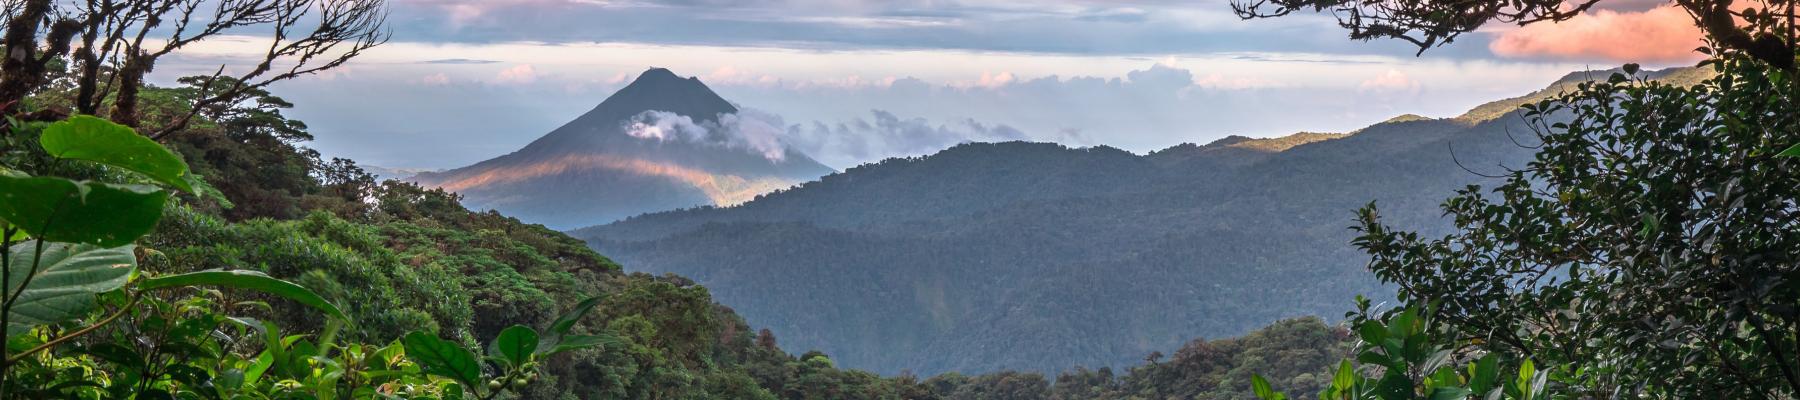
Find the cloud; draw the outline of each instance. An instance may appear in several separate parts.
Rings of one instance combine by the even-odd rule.
[[[625,132],[632,137],[662,141],[678,140],[683,141],[691,140],[696,141],[704,139],[708,134],[709,129],[701,127],[688,117],[668,112],[652,110],[639,114],[627,122]]]
[[[1074,18],[1079,21],[1096,22],[1137,23],[1149,21],[1149,13],[1143,9],[1131,7],[1121,7],[1091,11]]]
[[[444,86],[450,84],[451,81],[448,75],[443,73],[435,73],[437,74],[428,75],[420,79],[418,82],[423,85],[434,86]]]
[[[478,65],[499,63],[502,61],[473,59],[457,58],[449,58],[447,59],[438,59],[423,61],[419,63],[424,64],[458,65]]]
[[[398,0],[395,2],[407,9],[416,8],[430,9],[442,14],[451,23],[459,26],[483,19],[498,11],[517,8],[564,9],[580,6],[611,6],[614,2],[602,0]]]
[[[964,122],[972,119],[987,127],[1006,126],[1032,140],[1078,145],[1107,145],[1142,153],[1184,142],[1206,142],[1231,134],[1259,137],[1279,136],[1298,131],[1345,132],[1403,113],[1451,117],[1485,101],[1528,93],[1582,66],[1536,61],[1497,62],[1401,57],[1336,57],[1353,62],[1321,70],[1315,61],[1334,57],[1316,54],[1225,54],[1097,57],[1042,54],[877,50],[821,52],[782,49],[612,44],[501,43],[473,45],[396,42],[357,61],[357,74],[332,81],[294,82],[271,89],[298,105],[292,113],[312,126],[320,152],[384,165],[456,167],[511,152],[593,107],[650,65],[665,66],[685,74],[696,74],[723,97],[739,105],[780,115],[788,121],[780,137],[795,148],[826,149],[806,152],[828,165],[845,167],[927,147],[884,138],[862,146],[848,138],[807,140],[788,131],[796,124],[811,132],[815,121],[826,126],[878,126],[873,110],[881,110],[902,120],[921,119],[953,131],[972,131]],[[419,61],[448,57],[484,60],[530,60],[533,83],[498,84],[499,70],[519,67],[513,63],[484,65],[421,65]],[[159,64],[154,82],[172,82],[175,77],[213,72],[219,64],[212,58],[168,60]],[[1360,85],[1391,70],[1421,84],[1418,91],[1384,92],[1373,98]],[[1012,74],[1009,83],[987,87],[971,86],[986,70],[992,83],[1001,71]],[[923,142],[952,143],[989,135],[970,133],[957,138]],[[450,83],[440,86],[421,84],[439,73]],[[231,50],[200,46],[209,55]]]
[[[1004,72],[996,73],[983,72],[981,76],[975,81],[966,85],[969,87],[990,88],[989,89],[1002,87],[1013,83],[1018,79],[1012,72]]]
[[[1692,50],[1703,45],[1702,34],[1690,16],[1684,10],[1672,5],[1662,5],[1641,12],[1600,10],[1558,23],[1537,23],[1501,33],[1489,46],[1492,52],[1503,57],[1575,60],[1601,60],[1620,63],[1631,62],[1659,63],[1690,62],[1703,57]]]
[[[1020,140],[1031,139],[1023,132],[1008,125],[983,123],[972,119],[960,119],[942,124],[935,124],[924,118],[902,118],[886,110],[870,110],[871,118],[859,118],[833,123],[815,121],[811,124],[791,126],[785,136],[800,151],[810,154],[831,165],[847,165],[895,157],[915,156],[929,154],[960,143]],[[1060,132],[1061,137],[1067,139],[1081,139],[1079,131],[1069,130]]]
[[[1152,65],[1149,69],[1129,71],[1125,77],[1133,84],[1183,89],[1195,84],[1192,71],[1174,66],[1174,61],[1165,61]]]
[[[887,158],[926,155],[960,143],[1023,140],[1034,140],[1023,132],[1008,125],[986,123],[966,118],[939,124],[919,117],[905,118],[883,110],[871,110],[869,118],[787,125],[784,118],[773,113],[745,108],[736,113],[720,115],[717,122],[696,121],[686,116],[662,111],[646,111],[625,122],[625,132],[635,138],[665,142],[679,141],[720,146],[753,152],[775,162],[783,161],[790,150],[810,155],[829,165],[853,165]],[[1054,140],[1066,143],[1086,141],[1079,130],[1070,129],[1057,132],[1054,137],[1039,140]]]
[[[495,78],[497,82],[503,83],[520,84],[529,84],[537,81],[538,75],[535,68],[530,64],[521,64],[510,68],[500,71]]]
[[[763,85],[772,85],[781,82],[778,78],[768,75],[745,70],[729,65],[724,65],[716,69],[711,73],[704,76],[705,81],[711,84]]]
[[[1050,0],[1028,4],[989,0],[965,1],[917,0],[746,0],[742,1],[622,0],[394,0],[392,26],[398,39],[438,43],[619,43],[720,46],[775,46],[807,50],[885,49],[890,50],[948,49],[975,51],[1113,55],[1188,54],[1222,51],[1308,51],[1313,52],[1407,54],[1408,46],[1397,41],[1356,45],[1342,39],[1334,23],[1312,16],[1244,22],[1216,4],[1143,0],[1122,1]]]
[[[669,112],[652,110],[641,113],[625,122],[625,130],[628,135],[645,140],[667,141],[681,141],[721,146],[754,152],[771,161],[778,162],[785,160],[788,149],[782,138],[784,122],[780,117],[773,114],[744,110],[737,113],[720,115],[717,122],[707,121],[697,122],[689,117]]]
[[[1376,77],[1361,81],[1358,87],[1360,91],[1369,92],[1416,92],[1420,90],[1420,83],[1414,80],[1406,74],[1394,69],[1390,69]]]

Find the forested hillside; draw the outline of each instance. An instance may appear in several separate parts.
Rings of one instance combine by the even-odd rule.
[[[1073,398],[1134,393],[1208,393],[1235,398],[1248,397],[1247,375],[1279,361],[1283,382],[1302,389],[1321,385],[1310,373],[1343,356],[1349,336],[1316,320],[1288,321],[1242,339],[1194,342],[1165,359],[1131,370],[1076,370],[1053,386],[1043,374],[947,375],[925,379],[909,375],[890,377],[840,368],[825,353],[792,354],[778,346],[775,333],[750,327],[728,307],[714,302],[708,290],[681,276],[629,273],[572,237],[493,212],[469,212],[454,194],[397,181],[378,182],[347,159],[324,160],[301,144],[311,138],[304,125],[281,114],[290,104],[263,90],[251,90],[166,139],[166,145],[209,183],[170,201],[159,224],[140,243],[140,267],[147,275],[164,276],[219,269],[256,271],[296,283],[342,309],[342,321],[279,295],[226,289],[172,292],[139,301],[157,305],[78,343],[85,351],[41,354],[13,367],[7,393],[37,396],[121,394],[150,390],[189,394],[311,396],[400,376],[408,364],[355,365],[361,346],[382,347],[414,331],[432,332],[455,343],[484,343],[514,326],[549,327],[565,312],[597,298],[592,313],[572,325],[572,332],[599,339],[599,346],[542,359],[544,375],[511,389],[523,398],[942,399]],[[268,378],[224,384],[234,368],[254,368],[256,355],[282,349],[302,355],[317,344],[331,366],[268,371]],[[179,98],[209,91],[201,79],[186,79],[191,85],[173,88],[145,87],[147,110],[159,114],[180,112]],[[38,122],[8,131],[4,159],[10,166],[49,162],[24,144],[50,124]],[[443,386],[421,382],[384,388],[409,396],[450,396]],[[95,315],[45,327],[14,342],[25,345],[81,325]],[[278,347],[225,332],[297,333]],[[54,120],[65,92],[45,92],[35,98]],[[91,372],[56,375],[55,365],[77,365]],[[365,377],[318,381],[312,371]],[[320,342],[292,341],[318,334],[337,337]],[[216,336],[196,335],[199,326],[219,330]],[[69,384],[89,380],[111,383],[92,387]]]
[[[682,273],[716,289],[713,294],[755,323],[768,325],[795,345],[826,350],[848,366],[886,372],[980,372],[1010,369],[1056,371],[1069,365],[1122,366],[1196,336],[1233,337],[1283,318],[1307,315],[1336,317],[1353,296],[1388,291],[1363,269],[1366,257],[1347,244],[1354,210],[1374,200],[1393,223],[1436,233],[1448,226],[1438,207],[1445,194],[1522,164],[1532,156],[1526,125],[1513,109],[1608,72],[1574,73],[1541,92],[1482,106],[1461,117],[1440,119],[1405,116],[1346,134],[1303,133],[1276,139],[1227,138],[1207,145],[1181,145],[1142,156],[1107,147],[1079,148],[1024,142],[963,144],[930,156],[888,160],[855,168],[735,207],[694,209],[652,214],[573,232],[635,271]],[[1689,83],[1706,74],[1692,68],[1662,72],[1669,78]]]
[[[0,93],[0,399],[596,399],[973,400],[1330,399],[1335,400],[1800,399],[1800,124],[1800,33],[1793,0],[1767,0],[1761,9],[1725,0],[1689,0],[1654,6],[1691,21],[1705,40],[1697,67],[1648,72],[1631,63],[1613,71],[1571,74],[1542,91],[1482,106],[1454,119],[1404,115],[1357,131],[1183,145],[1148,154],[1024,142],[963,144],[930,156],[885,160],[728,208],[708,207],[651,214],[567,234],[493,211],[471,211],[454,192],[377,179],[350,159],[324,159],[273,84],[334,69],[391,39],[385,0],[19,0],[5,2]],[[1425,51],[1497,23],[1532,25],[1619,12],[1591,1],[1364,2],[1352,0],[1257,0],[1230,4],[1244,20],[1329,11],[1354,39],[1402,39]],[[147,83],[159,61],[181,61],[194,44],[218,40],[264,49],[216,59],[228,63],[165,86]],[[676,112],[730,109],[695,80],[666,79],[636,92]],[[577,133],[540,140],[554,150],[618,138]],[[598,127],[615,134],[617,118],[656,110],[601,107]],[[501,77],[536,79],[528,64]],[[562,171],[556,159],[523,172]]]
[[[755,329],[693,281],[679,276],[630,273],[570,236],[491,211],[470,211],[456,194],[398,181],[379,181],[349,159],[326,159],[304,144],[313,138],[306,124],[284,114],[296,106],[272,93],[259,73],[186,77],[172,88],[141,84],[141,76],[100,59],[82,58],[76,69],[49,63],[68,48],[8,43],[16,52],[47,51],[27,69],[0,68],[5,119],[0,134],[0,314],[7,341],[0,362],[0,399],[68,398],[771,399],[936,399],[1067,398],[1075,393],[1208,393],[1244,399],[1249,393],[1245,375],[1273,359],[1293,368],[1272,375],[1297,388],[1318,387],[1312,372],[1343,356],[1349,336],[1316,320],[1294,320],[1242,340],[1196,341],[1167,362],[1198,366],[1176,370],[1158,363],[1123,372],[1086,372],[1053,388],[1043,375],[1011,373],[978,376],[890,377],[838,367],[825,353],[783,351],[774,332]],[[379,43],[377,3],[347,3],[324,14],[334,36],[364,32],[374,37],[308,37],[317,41],[352,40],[360,50]],[[296,18],[249,3],[227,3],[251,24]],[[46,3],[35,3],[25,14],[51,12]],[[316,57],[323,45],[291,55]],[[8,22],[31,27],[36,18]]]

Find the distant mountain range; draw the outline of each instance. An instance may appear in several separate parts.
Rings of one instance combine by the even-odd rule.
[[[408,180],[462,194],[470,209],[495,209],[521,220],[562,229],[605,223],[641,213],[704,205],[735,205],[772,190],[784,188],[834,172],[804,154],[784,148],[757,148],[745,146],[730,123],[739,110],[695,78],[682,78],[667,69],[653,68],[588,112],[513,153],[449,171],[417,173]]]
[[[1204,145],[1185,144],[1141,156],[1109,147],[1079,148],[1027,142],[963,144],[929,156],[892,159],[857,167],[732,207],[707,207],[650,214],[572,232],[629,269],[692,276],[755,325],[770,327],[790,350],[822,349],[844,366],[893,373],[978,372],[1011,369],[1054,371],[1075,366],[1120,366],[1138,363],[1148,352],[1173,350],[1194,337],[1233,337],[1281,318],[1302,315],[1340,317],[1357,294],[1388,300],[1388,291],[1363,269],[1367,258],[1349,245],[1354,210],[1375,200],[1388,222],[1437,233],[1447,228],[1437,205],[1464,185],[1493,183],[1476,172],[1498,173],[1529,161],[1533,136],[1515,112],[1518,104],[1544,98],[1590,78],[1603,79],[1607,72],[1573,74],[1536,93],[1483,105],[1460,117],[1437,119],[1407,115],[1346,134],[1306,133],[1271,139],[1232,137]],[[1677,68],[1656,75],[1671,81],[1697,81],[1705,71]]]

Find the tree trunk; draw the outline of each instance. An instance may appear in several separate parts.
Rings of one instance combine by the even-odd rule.
[[[21,100],[40,84],[43,78],[43,66],[38,61],[37,39],[40,25],[52,7],[51,0],[28,0],[15,17],[8,21],[4,39],[5,55],[4,61],[0,61],[0,105],[13,104]]]
[[[117,73],[119,79],[116,97],[114,101],[114,107],[110,115],[110,119],[119,124],[135,128],[140,125],[138,113],[138,96],[143,80],[144,75],[150,71],[153,59],[141,54],[131,54]]]

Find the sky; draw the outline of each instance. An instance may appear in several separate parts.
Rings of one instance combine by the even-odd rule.
[[[322,154],[390,168],[455,168],[511,152],[593,107],[648,67],[666,67],[683,76],[696,76],[758,121],[778,128],[780,141],[838,169],[889,157],[924,155],[963,141],[1032,140],[1079,146],[1105,145],[1143,153],[1187,142],[1204,143],[1230,135],[1273,137],[1299,132],[1347,132],[1403,114],[1450,118],[1481,103],[1531,92],[1570,72],[1637,62],[1652,67],[1690,65],[1699,59],[1700,34],[1679,9],[1652,0],[1613,0],[1581,17],[1553,25],[1489,26],[1422,54],[1400,40],[1353,42],[1328,14],[1243,21],[1232,14],[1228,0],[1121,0],[388,0],[393,39],[340,68],[278,84],[272,91],[297,105],[288,114],[309,124]],[[187,48],[159,63],[152,82],[241,66],[264,38],[246,31]]]

